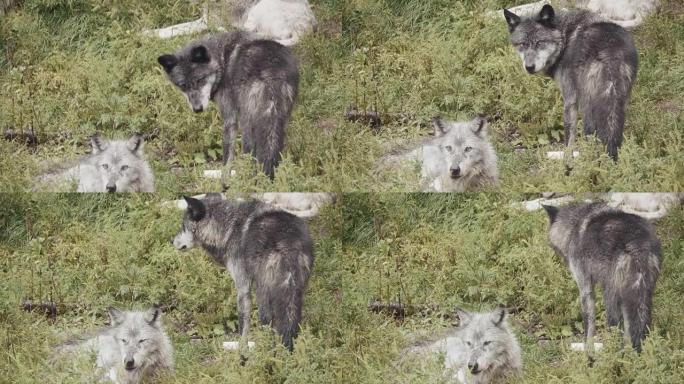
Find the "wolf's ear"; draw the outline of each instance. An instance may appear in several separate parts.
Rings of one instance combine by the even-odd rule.
[[[456,313],[459,319],[459,327],[462,327],[468,324],[472,319],[472,314],[458,307],[455,308],[455,313]]]
[[[189,216],[192,221],[198,221],[204,218],[206,213],[206,209],[204,203],[200,200],[191,197],[183,196],[184,199],[188,205],[187,210]]]
[[[106,145],[100,136],[99,133],[96,133],[90,137],[92,152],[93,154],[97,154],[103,151],[106,147]]]
[[[537,21],[543,25],[552,29],[555,25],[555,12],[553,8],[550,4],[545,4],[542,8],[538,16]]]
[[[109,307],[108,310],[109,315],[111,324],[112,326],[116,326],[120,324],[124,321],[125,315],[122,311],[114,307]]]
[[[509,31],[509,32],[513,32],[514,29],[519,25],[521,20],[520,17],[506,9],[504,9],[503,12],[508,25]]]
[[[200,46],[194,47],[191,51],[191,62],[196,63],[202,64],[207,63],[210,61],[210,57],[206,47],[205,47],[201,45]]]
[[[503,322],[507,315],[506,307],[500,306],[498,308],[491,313],[491,319],[494,325],[498,327],[502,325]]]
[[[472,122],[471,129],[477,136],[481,137],[486,133],[487,119],[482,115],[478,115]]]
[[[139,156],[143,153],[142,152],[144,145],[144,140],[141,134],[137,133],[130,138],[129,139],[127,143],[127,147],[134,155]]]
[[[432,120],[431,120],[434,132],[434,136],[437,137],[441,136],[447,133],[448,131],[444,123],[440,117],[433,117]]]
[[[170,54],[166,54],[159,56],[157,60],[160,65],[164,68],[167,73],[170,73],[173,69],[178,63],[178,59],[174,55]]]
[[[549,217],[550,223],[552,224],[556,221],[557,215],[559,211],[559,208],[555,206],[546,205],[542,205],[542,206],[546,211]]]
[[[156,306],[155,306],[151,308],[150,308],[145,315],[145,320],[149,325],[154,326],[160,325],[159,324],[161,312],[160,308]]]

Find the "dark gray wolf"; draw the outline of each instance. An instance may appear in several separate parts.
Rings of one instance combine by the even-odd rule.
[[[484,313],[471,313],[458,308],[456,312],[460,321],[459,326],[435,341],[412,347],[409,351],[413,353],[445,353],[445,371],[455,379],[465,383],[482,384],[506,382],[509,378],[521,376],[522,371],[522,362],[521,349],[517,339],[506,321],[507,313],[504,308],[499,308],[493,311]]]
[[[217,103],[223,120],[223,163],[229,165],[236,156],[233,149],[238,124],[242,132],[242,152],[249,153],[262,164],[264,173],[273,179],[275,167],[279,164],[284,143],[286,126],[290,117],[298,92],[299,74],[298,62],[290,49],[274,41],[256,39],[254,35],[244,32],[232,32],[212,35],[192,42],[175,53],[162,55],[157,60],[166,72],[168,79],[184,93],[193,111],[202,112],[211,100]]]
[[[542,71],[559,83],[564,102],[564,124],[566,145],[572,146],[575,140],[578,108],[582,115],[585,135],[596,133],[612,158],[616,161],[622,141],[626,110],[632,87],[637,75],[638,55],[631,36],[625,29],[613,23],[603,21],[598,15],[584,10],[562,11],[556,14],[552,6],[546,3],[535,17],[520,17],[507,10],[503,10],[510,33],[510,41],[520,56],[525,70],[530,74]]]
[[[89,336],[70,341],[57,347],[54,358],[61,358],[70,353],[95,353],[97,357],[97,373],[102,379],[121,384],[136,384],[148,379],[152,379],[164,371],[174,371],[173,348],[160,320],[161,311],[157,308],[152,308],[146,311],[122,311],[115,308],[109,308],[111,326],[101,331],[93,336]]]
[[[304,295],[313,260],[313,246],[307,224],[300,218],[259,201],[233,202],[216,199],[199,200],[185,197],[188,206],[183,219],[181,231],[174,238],[174,246],[181,251],[198,245],[211,254],[216,262],[227,268],[236,285],[237,292],[239,323],[243,341],[247,338],[250,327],[251,299],[251,287],[255,287],[260,322],[273,328],[282,338],[283,343],[289,350],[293,350],[293,339],[298,335]]]
[[[421,164],[421,178],[424,191],[453,192],[477,191],[498,184],[498,177],[497,158],[494,149],[488,140],[486,131],[487,122],[484,117],[479,116],[471,121],[462,122],[446,121],[439,118],[433,118],[432,123],[434,131],[434,136],[425,140],[417,145],[389,154],[380,160],[380,164],[392,164],[416,161]]]
[[[647,335],[651,320],[652,298],[660,269],[661,259],[660,243],[656,235],[654,227],[645,219],[610,207],[602,203],[578,203],[562,207],[544,206],[550,219],[549,238],[552,247],[568,266],[579,288],[585,337],[590,346],[595,332],[595,306],[593,288],[594,284],[600,284],[604,293],[604,299],[609,326],[616,326],[622,322],[624,326],[624,333],[636,350],[640,352],[642,339]]]
[[[154,192],[154,174],[144,155],[144,139],[137,133],[127,140],[104,140],[97,134],[91,137],[92,154],[78,160],[77,165],[69,164],[61,166],[56,170],[45,173],[38,178],[40,183],[56,184],[77,183],[77,192]]]

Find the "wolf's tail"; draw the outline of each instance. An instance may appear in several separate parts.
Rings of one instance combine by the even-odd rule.
[[[596,133],[598,137],[605,146],[610,157],[617,162],[618,150],[622,144],[626,110],[637,69],[625,63],[620,62],[612,64],[596,64],[591,66],[586,75],[586,81],[590,84],[586,84],[587,92],[591,95],[589,100],[584,103],[583,117],[584,131],[585,135]]]
[[[631,257],[626,273],[620,273],[619,270],[617,276],[621,281],[622,285],[621,294],[622,303],[621,307],[625,333],[629,338],[634,349],[640,352],[642,340],[647,336],[651,321],[652,299],[660,268],[660,259],[657,253],[650,253],[645,257]]]
[[[296,265],[290,264],[294,260],[281,260],[273,271],[267,272],[268,280],[257,287],[257,299],[261,324],[269,324],[281,337],[283,343],[288,350],[292,351],[294,346],[294,340],[299,334],[304,295],[312,262],[311,255],[300,253],[297,258]]]
[[[240,110],[240,124],[243,135],[243,151],[252,154],[263,167],[263,171],[272,181],[274,178],[274,171],[281,159],[281,152],[284,146],[285,130],[297,96],[297,88],[285,81],[278,80],[274,81],[263,81],[259,80],[251,84],[246,91],[246,97],[242,97],[242,104]]]

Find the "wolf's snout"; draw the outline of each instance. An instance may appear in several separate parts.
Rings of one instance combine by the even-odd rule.
[[[460,177],[461,176],[461,172],[460,167],[456,166],[458,167],[452,167],[450,170],[450,174],[452,176],[450,177],[455,179]]]
[[[533,74],[535,71],[535,67],[534,65],[530,66],[529,65],[525,65],[525,66],[526,71],[530,74]]]
[[[133,370],[135,367],[135,363],[134,359],[125,359],[124,362],[126,371],[127,370]]]
[[[203,112],[203,106],[201,106],[197,107],[193,106],[193,110],[196,114],[197,113]]]
[[[181,245],[177,248],[180,250],[186,250],[187,248],[188,247],[184,244],[182,245]]]
[[[471,373],[476,374],[480,372],[478,364],[476,363],[473,364],[469,363],[468,366],[469,370],[470,368]]]
[[[107,185],[106,188],[107,192],[111,193],[116,192],[116,185],[114,184],[110,185]]]

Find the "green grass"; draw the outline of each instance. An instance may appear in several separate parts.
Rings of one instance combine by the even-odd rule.
[[[373,172],[377,160],[395,144],[429,136],[428,118],[437,114],[454,119],[468,119],[480,112],[493,118],[491,137],[498,152],[502,192],[535,192],[543,190],[584,191],[680,191],[684,189],[684,111],[684,15],[676,0],[664,0],[662,9],[634,32],[640,58],[640,68],[632,96],[619,163],[613,165],[594,142],[580,143],[581,157],[574,162],[572,174],[566,176],[564,162],[544,159],[547,150],[558,150],[562,120],[562,102],[558,88],[550,79],[525,74],[507,40],[505,21],[486,17],[484,11],[514,5],[514,1],[355,1],[325,0],[312,2],[319,24],[318,32],[306,38],[294,49],[301,62],[300,98],[290,123],[284,157],[273,184],[262,175],[253,176],[251,161],[246,155],[237,162],[238,176],[230,184],[231,190],[314,191],[405,191],[420,188],[415,171]],[[123,137],[139,131],[152,137],[147,149],[157,175],[157,189],[162,192],[219,190],[219,182],[201,178],[202,170],[219,168],[214,152],[221,146],[221,120],[215,107],[200,115],[192,113],[181,95],[166,79],[155,58],[191,40],[192,36],[163,41],[139,36],[141,30],[190,20],[200,14],[199,4],[184,2],[115,0],[104,6],[96,0],[25,0],[21,7],[9,13],[0,24],[0,129],[35,130],[42,143],[34,149],[12,141],[0,145],[0,190],[22,192],[34,186],[33,177],[39,173],[45,161],[75,157],[88,151],[86,138],[97,130],[110,137]],[[361,109],[377,108],[385,122],[378,133],[361,124],[347,122],[343,116],[349,104]],[[515,145],[527,148],[523,154],[514,152]]]
[[[86,383],[92,360],[83,357],[77,364],[48,364],[52,348],[69,336],[105,325],[106,306],[139,307],[158,303],[168,309],[163,319],[176,350],[176,373],[164,383],[430,383],[441,382],[439,358],[401,363],[402,351],[414,336],[440,330],[452,325],[451,309],[456,305],[473,310],[487,310],[499,304],[516,309],[510,320],[523,348],[524,383],[681,383],[684,377],[684,263],[681,257],[684,247],[684,208],[675,208],[655,225],[663,248],[663,266],[654,297],[653,329],[641,355],[619,349],[620,335],[606,328],[602,299],[598,299],[599,337],[606,345],[591,369],[582,353],[569,351],[569,342],[581,341],[582,330],[577,289],[568,271],[549,246],[546,239],[547,218],[543,211],[528,212],[509,206],[525,195],[481,194],[343,194],[309,224],[315,241],[315,262],[305,300],[302,332],[291,355],[282,348],[270,349],[271,333],[256,327],[249,338],[258,341],[244,368],[237,353],[220,349],[220,341],[236,338],[236,300],[232,281],[201,249],[178,253],[169,242],[179,228],[181,211],[163,205],[160,195],[115,196],[105,195],[10,194],[0,198],[0,278],[0,383]],[[429,311],[408,316],[403,321],[368,311],[368,302],[376,299],[430,307]],[[54,300],[62,310],[53,322],[41,314],[21,311],[20,299]],[[190,337],[202,337],[201,343],[190,343]]]

